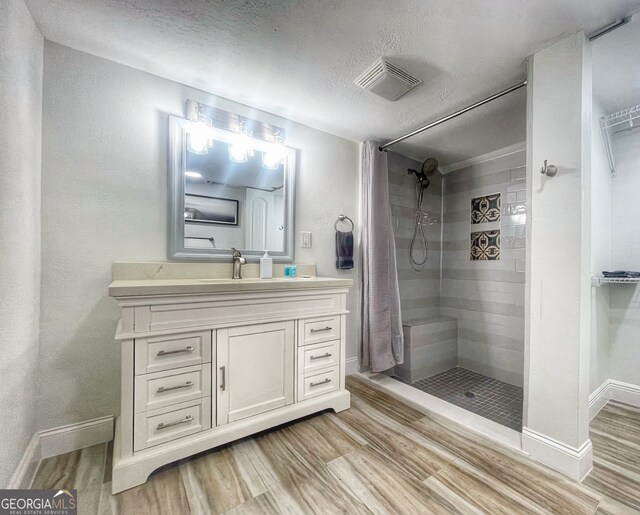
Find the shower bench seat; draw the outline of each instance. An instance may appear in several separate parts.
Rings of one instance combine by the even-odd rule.
[[[458,332],[458,319],[445,316],[435,316],[426,318],[403,320],[404,346],[404,363],[395,367],[395,374],[406,381],[411,383],[457,366],[458,362],[457,340]]]

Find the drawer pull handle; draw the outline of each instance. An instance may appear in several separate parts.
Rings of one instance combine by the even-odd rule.
[[[183,419],[177,421],[166,423],[161,423],[157,425],[156,430],[161,430],[165,429],[182,424],[190,422],[194,420],[194,418],[191,414]]]
[[[157,352],[157,356],[163,356],[182,353],[187,353],[195,351],[193,346],[187,346],[186,348],[182,349],[175,350],[169,351],[161,350]]]
[[[193,381],[187,381],[185,384],[168,387],[166,387],[162,386],[157,389],[157,393],[161,393],[174,390],[185,388],[192,386],[194,384]]]
[[[311,382],[310,385],[310,387],[314,387],[329,383],[331,382],[331,378],[327,378],[322,381],[314,383],[315,382]]]
[[[330,357],[333,355],[330,353],[325,353],[324,355],[318,356],[310,356],[309,360],[314,360]]]
[[[221,366],[220,368],[221,378],[221,382],[220,387],[221,391],[225,391],[226,387],[226,368],[225,366]]]
[[[330,326],[326,326],[326,327],[319,329],[311,329],[310,332],[312,333],[323,332],[332,330],[332,327]]]

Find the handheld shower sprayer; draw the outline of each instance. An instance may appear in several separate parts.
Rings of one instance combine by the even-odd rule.
[[[428,260],[428,243],[425,231],[425,226],[428,222],[426,214],[422,210],[423,193],[427,189],[431,182],[429,177],[433,176],[438,170],[438,161],[434,158],[427,158],[423,163],[420,171],[412,169],[408,169],[408,175],[416,175],[416,199],[417,203],[414,229],[410,247],[410,260],[412,268],[417,271],[421,271]],[[419,259],[415,257],[415,245],[419,235],[420,235],[423,258]]]

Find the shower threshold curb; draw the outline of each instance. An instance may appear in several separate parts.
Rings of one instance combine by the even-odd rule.
[[[376,386],[395,398],[422,412],[431,412],[440,415],[464,426],[468,429],[502,444],[525,455],[528,455],[522,449],[522,434],[519,432],[476,414],[410,386],[381,373],[359,372],[354,375]]]

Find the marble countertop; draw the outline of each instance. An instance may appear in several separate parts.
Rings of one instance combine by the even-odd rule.
[[[354,283],[351,279],[324,277],[304,277],[288,278],[278,277],[271,279],[250,278],[242,279],[219,279],[140,279],[114,280],[109,287],[109,296],[114,297],[123,297],[157,295],[222,293],[235,292],[266,291],[291,290],[302,289],[343,287],[351,287]]]

